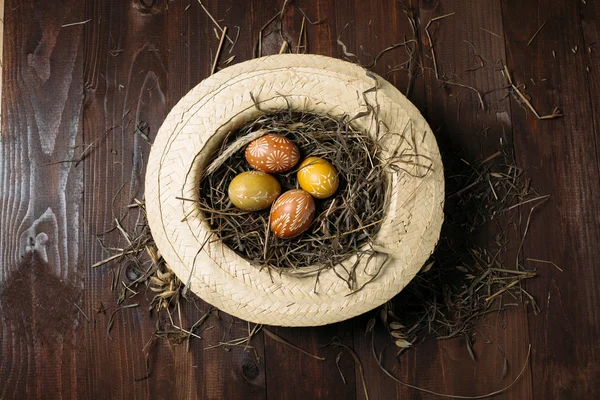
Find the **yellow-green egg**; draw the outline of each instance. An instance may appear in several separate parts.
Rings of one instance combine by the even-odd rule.
[[[339,180],[337,171],[333,165],[323,158],[317,157],[307,157],[301,164],[297,174],[298,182],[301,188],[317,198],[322,199],[328,198],[334,194],[338,188],[339,184]]]
[[[249,211],[256,211],[268,208],[279,196],[281,192],[281,187],[278,181],[272,176],[266,173],[259,171],[249,171],[237,175],[231,182],[228,189],[228,194],[231,201],[238,208]]]

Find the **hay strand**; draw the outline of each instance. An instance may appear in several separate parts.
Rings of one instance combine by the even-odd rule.
[[[385,200],[386,172],[396,173],[388,170],[388,164],[379,161],[379,145],[373,138],[353,128],[350,116],[337,119],[327,116],[284,110],[276,113],[266,114],[248,123],[237,132],[229,134],[220,150],[203,175],[198,206],[216,235],[227,246],[259,268],[268,268],[280,273],[284,271],[303,275],[334,267],[354,254],[360,259],[381,253],[370,244],[382,221]],[[233,208],[227,196],[227,186],[234,176],[249,169],[244,157],[243,150],[245,145],[268,132],[272,132],[288,137],[297,144],[303,157],[318,156],[329,160],[337,169],[341,183],[337,195],[329,199],[317,201],[317,216],[311,228],[297,239],[283,240],[270,236],[268,227],[269,211],[251,213]],[[277,176],[284,191],[296,188],[296,169]],[[353,271],[346,271],[343,276],[351,289],[356,290]]]

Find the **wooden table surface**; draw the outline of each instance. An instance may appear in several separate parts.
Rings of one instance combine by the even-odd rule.
[[[147,123],[150,142],[169,111],[185,93],[209,75],[219,41],[212,22],[196,0],[75,0],[53,1],[5,0],[3,24],[2,127],[0,143],[0,399],[48,398],[141,399],[365,399],[360,373],[349,353],[343,352],[336,368],[338,348],[324,347],[335,335],[355,350],[363,365],[370,399],[436,398],[393,382],[377,368],[365,327],[372,314],[322,328],[271,328],[273,332],[309,352],[326,357],[326,361],[315,360],[261,333],[251,342],[256,352],[241,347],[206,349],[224,338],[246,335],[247,324],[221,313],[188,347],[163,340],[150,342],[157,321],[147,310],[152,293],[140,288],[139,307],[116,312],[110,340],[105,334],[118,294],[111,290],[111,266],[93,269],[91,265],[107,256],[95,236],[113,226],[114,220],[134,198],[143,199],[145,164],[151,147],[135,128]],[[423,63],[410,97],[429,121],[445,154],[456,152],[471,160],[484,158],[506,146],[540,192],[552,197],[532,215],[531,228],[523,245],[523,256],[556,262],[564,271],[538,265],[539,276],[525,283],[527,289],[538,301],[541,311],[537,316],[525,307],[514,308],[486,322],[496,327],[492,335],[505,352],[510,366],[506,377],[502,377],[503,359],[497,346],[476,340],[477,361],[471,360],[463,339],[427,342],[387,362],[396,377],[437,392],[473,396],[500,389],[512,381],[525,361],[529,344],[533,348],[523,376],[497,399],[589,399],[600,390],[600,303],[598,298],[600,247],[600,170],[598,142],[600,123],[600,1],[594,0],[405,0],[405,5],[418,19],[419,60]],[[338,38],[367,65],[383,49],[413,36],[401,2],[389,0],[294,0],[284,13],[283,32],[296,50],[303,12],[321,24],[306,24],[308,52],[343,58]],[[281,7],[282,0],[204,1],[208,10],[237,39],[234,64],[252,58],[259,30]],[[373,69],[406,93],[408,73],[395,67],[407,61],[406,51],[399,49],[385,53]],[[426,28],[430,20],[451,13],[455,15],[433,23],[437,66],[456,81],[485,93],[486,110],[482,110],[474,90],[436,81]],[[540,121],[510,94],[501,66],[506,65],[517,85],[530,95],[532,105],[544,115],[559,106],[565,117]],[[182,307],[182,319],[188,327],[210,308],[199,299]],[[263,40],[262,55],[280,52],[281,36],[273,33]],[[90,142],[96,144],[82,163],[60,162],[76,159]],[[378,349],[391,343],[388,335],[376,335]],[[107,245],[119,246],[118,235],[107,236]],[[220,61],[231,57],[227,49]]]

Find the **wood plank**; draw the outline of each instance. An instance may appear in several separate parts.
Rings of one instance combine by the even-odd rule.
[[[589,90],[591,98],[593,111],[591,118],[594,124],[594,131],[597,135],[600,130],[600,3],[597,2],[581,3],[580,8],[581,21],[584,37],[584,44],[582,50],[586,55],[585,65],[587,76],[589,83]]]
[[[339,364],[346,383],[342,379],[336,363],[337,356],[343,351],[339,348],[330,346],[324,347],[337,337],[343,343],[352,347],[352,326],[350,321],[321,327],[294,328],[268,327],[273,333],[299,347],[308,353],[324,357],[325,361],[320,361],[303,354],[292,348],[265,336],[265,346],[267,385],[267,398],[282,399],[302,399],[355,398],[355,390],[354,363],[349,353],[342,353]]]
[[[343,50],[339,44],[334,54],[340,58],[345,58],[352,62],[358,62],[364,65],[372,64],[378,54],[390,46],[413,38],[413,33],[401,2],[393,2],[384,7],[376,2],[349,1],[336,1],[336,35],[346,47],[348,52],[356,54],[359,60],[344,55]],[[398,395],[398,386],[381,372],[372,354],[371,336],[365,334],[366,325],[371,317],[379,315],[376,311],[365,316],[352,320],[354,339],[354,349],[362,362],[365,373],[365,380],[370,398],[383,399],[395,399]],[[392,82],[402,92],[406,94],[409,80],[408,65],[404,64],[410,59],[405,48],[399,47],[383,54],[371,69]],[[423,80],[417,77],[410,98],[421,109],[425,109],[425,101]],[[389,335],[378,329],[375,342],[378,350],[393,343]],[[362,380],[357,368],[355,377],[357,398],[361,399],[365,398]],[[413,13],[416,21],[418,17],[418,1],[405,2],[407,9]],[[419,62],[418,46],[416,46],[415,62]]]
[[[41,397],[48,394],[58,397],[76,397],[76,354],[81,345],[79,334],[87,323],[77,308],[81,303],[81,277],[85,272],[80,263],[82,248],[79,227],[81,204],[82,170],[69,163],[54,163],[63,160],[70,160],[82,139],[81,117],[83,84],[82,79],[82,26],[61,27],[62,25],[83,20],[83,5],[76,1],[67,1],[62,8],[51,4],[26,1],[7,1],[5,5],[2,88],[2,125],[0,141],[0,313],[0,398]]]
[[[290,34],[299,34],[294,36],[294,46],[297,44],[302,22],[303,15],[301,9],[314,24],[311,24],[307,19],[305,23],[306,37],[307,44],[306,51],[307,54],[315,54],[333,57],[337,54],[338,46],[336,42],[336,17],[337,13],[335,1],[327,0],[309,1],[311,0],[303,0],[292,3],[297,7],[291,7],[291,12],[285,15],[293,19],[291,25],[288,21],[286,25]],[[296,48],[291,49],[295,52]],[[290,29],[293,25],[294,29]]]
[[[2,78],[3,58],[3,54],[4,32],[4,0],[0,0],[0,76]],[[1,110],[2,100],[2,80],[0,77],[0,110]],[[0,116],[0,133],[1,131],[1,114]]]
[[[262,334],[258,334],[251,342],[252,349],[241,346],[228,346],[226,351],[222,348],[209,348],[225,341],[248,336],[247,323],[220,312],[220,319],[211,318],[205,324],[212,328],[201,333],[203,340],[193,340],[190,347],[189,361],[181,362],[182,351],[175,356],[176,366],[175,378],[179,386],[187,388],[184,398],[195,399],[239,399],[251,397],[258,399],[266,397],[265,380],[265,354]],[[190,90],[208,76],[219,44],[219,38],[215,31],[215,25],[196,1],[169,3],[168,18],[169,22],[168,39],[168,103],[171,108]],[[232,64],[252,58],[252,20],[247,17],[257,5],[249,1],[234,5],[224,2],[209,2],[202,2],[214,18],[220,21],[221,26],[226,26],[232,39],[239,38],[233,49],[226,41],[221,55],[219,69],[227,66],[222,63],[235,54]],[[197,306],[190,303],[184,308],[191,325],[212,307],[192,295],[193,301]],[[240,30],[238,37],[237,26]]]
[[[495,70],[505,61],[500,1],[491,1],[484,4],[474,1],[446,1],[442,2],[420,2],[420,37],[425,70],[424,76],[427,105],[426,115],[436,135],[447,169],[460,157],[471,161],[483,159],[500,150],[512,151],[512,135],[510,121],[510,103],[504,99],[507,91],[493,91],[506,85],[503,76]],[[510,370],[505,378],[502,373],[504,357],[496,344],[489,344],[478,334],[472,337],[477,361],[471,360],[464,337],[420,346],[404,355],[399,370],[409,383],[441,393],[461,395],[481,395],[507,386],[520,370],[526,358],[529,343],[526,312],[522,309],[507,312],[503,315],[490,317],[480,324],[497,328],[491,329],[479,328],[480,332],[495,339],[505,351],[510,363]],[[531,399],[531,377],[527,370],[525,375],[508,391],[498,398]],[[433,42],[439,78],[473,87],[484,95],[484,110],[475,91],[449,84],[443,85],[436,76],[436,67],[431,51],[431,43],[425,30],[431,20],[451,13],[455,14],[431,24],[428,29]],[[514,259],[516,252],[517,232],[507,230],[508,218],[501,221],[509,243],[502,257],[506,260]],[[477,232],[480,237],[475,243],[487,249],[498,232],[494,225]],[[435,365],[415,377],[414,370],[425,365]],[[398,390],[405,396],[411,395],[412,391],[403,387]],[[445,173],[452,175],[453,171],[450,167]]]
[[[123,260],[92,270],[89,266],[109,255],[102,248],[95,235],[114,227],[116,217],[129,232],[133,229],[137,216],[137,210],[125,211],[134,198],[143,199],[145,161],[151,147],[135,128],[149,127],[144,132],[152,141],[167,112],[167,61],[168,47],[165,34],[168,28],[166,2],[103,2],[87,1],[85,19],[91,20],[85,27],[85,83],[84,138],[86,144],[95,143],[94,149],[80,167],[84,172],[84,208],[80,233],[86,248],[82,263],[86,269],[84,307],[92,322],[81,336],[86,350],[78,353],[78,365],[87,366],[80,369],[78,380],[85,383],[78,392],[78,397],[85,397],[92,393],[101,398],[146,398],[155,393],[159,393],[166,381],[176,381],[175,369],[167,367],[176,363],[174,352],[165,342],[146,346],[150,341],[156,323],[148,313],[148,300],[153,294],[149,292],[123,304],[140,303],[139,309],[123,309],[114,315],[114,324],[108,339],[106,333],[110,315],[117,309],[116,303],[123,282],[130,283],[124,273],[129,261]],[[121,247],[125,242],[117,230],[102,237],[107,246]],[[173,397],[183,397],[188,388],[170,385],[169,392]],[[111,291],[113,271],[119,290]],[[94,310],[103,306],[107,313],[98,313]],[[143,286],[135,290],[146,291]],[[150,356],[146,365],[146,352]]]
[[[220,311],[217,318],[211,317],[206,323],[206,329],[200,332],[202,339],[193,341],[190,350],[193,375],[187,383],[193,389],[186,398],[193,399],[224,399],[265,398],[265,364],[263,340],[260,334],[252,338],[250,343],[245,342],[241,345],[233,345],[219,346],[219,344],[242,338],[247,338],[254,325],[230,316]],[[197,300],[198,306],[202,308],[207,306],[199,306],[204,302]],[[189,309],[188,313],[197,314]]]
[[[478,343],[475,348],[481,359],[476,365],[470,360],[463,340],[439,343],[429,343],[403,355],[398,362],[393,362],[388,366],[404,381],[444,393],[480,394],[482,389],[493,390],[509,383],[500,379],[503,360],[496,349]],[[458,114],[459,105],[466,100],[456,100],[456,92],[440,90],[437,82],[432,79],[431,70],[425,70],[428,93],[427,100],[423,95],[412,98],[425,114],[434,118],[434,130],[445,123],[452,125],[452,130],[443,127],[440,136],[447,137],[451,131],[460,143],[453,143],[447,138],[447,155],[457,150],[462,150],[466,157],[483,158],[491,154],[488,149],[498,150],[498,138],[511,138],[503,133],[510,128],[508,103],[500,104],[498,96],[492,99],[494,114],[478,116],[478,102],[463,105],[462,120]],[[428,50],[423,29],[430,18],[444,13],[447,5],[449,11],[463,11],[463,17],[452,26],[456,29],[475,17],[463,10],[478,10],[484,15],[481,19],[501,28],[499,2],[485,7],[459,3],[439,5],[435,3],[423,3],[422,9],[414,15],[421,17],[421,41]],[[355,347],[363,360],[371,392],[378,398],[395,398],[395,391],[391,391],[389,379],[381,374],[371,354],[371,341],[361,340],[368,319],[364,318],[362,323],[355,322]],[[472,67],[472,60],[467,52],[468,48],[456,50],[463,40],[479,41],[478,45],[482,50],[504,59],[504,50],[501,40],[495,44],[478,35],[481,31],[469,28],[469,32],[475,32],[469,39],[463,27],[447,44],[452,49],[442,53],[444,61],[455,69]],[[505,321],[503,317],[496,321],[489,321],[496,326],[502,326],[509,321],[508,330],[500,333],[499,338],[514,363],[525,359],[526,348],[518,340],[527,334],[525,313]],[[472,84],[481,86],[483,90],[495,88],[499,79],[489,71],[471,78]],[[504,398],[529,398],[528,388],[530,381],[526,378],[520,389],[509,394]],[[471,133],[475,124],[481,129],[491,125],[491,135],[474,141]],[[390,336],[379,331],[376,342],[378,350],[390,344]],[[380,16],[374,20],[385,29],[394,32],[399,28]],[[376,31],[370,35],[376,41],[367,48],[376,48],[378,42],[386,42],[380,38],[386,34]],[[398,385],[399,396],[416,396],[416,392]],[[357,26],[356,36],[363,40],[370,34],[360,31]],[[357,22],[369,15],[361,5],[360,10],[361,18],[356,18]],[[478,365],[492,365],[495,367],[483,372]],[[429,368],[431,364],[441,363],[441,368]],[[426,68],[431,68],[431,60],[426,58]],[[417,87],[423,88],[423,80],[418,80]],[[351,49],[358,47],[355,43],[347,46]],[[352,31],[347,34],[352,44]],[[471,384],[474,376],[478,385]],[[394,13],[386,9],[386,16]],[[440,380],[440,369],[445,372]],[[432,104],[425,109],[428,100]],[[405,86],[401,82],[400,90]],[[463,150],[464,145],[471,146]]]
[[[391,49],[387,48],[415,39],[405,9],[418,24],[418,1],[391,2],[389,6],[382,7],[377,1],[368,3],[350,0],[336,1],[336,23],[337,35],[347,48],[347,52],[355,54],[357,57],[345,56],[341,45],[337,46],[336,55],[341,58],[367,66],[369,69],[387,79],[406,95],[409,81],[409,55],[406,48],[402,46]],[[425,100],[422,79],[416,79],[422,74],[417,67],[421,62],[418,45],[414,50],[414,71],[410,72],[415,76],[416,86],[411,89],[410,98],[421,110],[425,109]],[[409,42],[409,50],[414,45]]]
[[[528,265],[543,271],[539,278],[527,284],[527,289],[540,299],[541,315],[529,317],[530,334],[534,350],[532,361],[534,398],[590,398],[600,390],[600,348],[597,340],[600,330],[597,289],[600,277],[597,269],[599,230],[597,224],[600,205],[596,198],[600,187],[597,151],[597,133],[594,129],[586,63],[587,55],[583,36],[579,2],[561,1],[524,2],[508,0],[502,3],[507,49],[507,64],[516,84],[525,84],[533,105],[543,114],[551,112],[557,105],[564,111],[564,118],[548,121],[540,121],[513,99],[511,103],[516,152],[519,161],[533,179],[533,184],[543,192],[552,196],[550,201],[532,214],[531,225],[537,229],[526,237],[523,256],[553,261],[564,269],[564,274],[550,266]],[[535,31],[546,22],[545,26],[528,47],[527,44]]]

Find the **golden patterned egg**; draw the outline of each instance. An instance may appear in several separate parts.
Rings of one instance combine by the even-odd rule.
[[[286,192],[277,199],[271,208],[270,217],[271,230],[276,237],[283,238],[292,238],[302,233],[309,228],[313,221],[315,214],[315,204],[311,195],[306,191],[299,189],[295,189]]]
[[[281,192],[281,187],[278,181],[272,176],[266,173],[259,171],[249,171],[237,175],[231,182],[228,189],[228,194],[231,201],[235,206],[243,210],[254,211],[266,209],[278,198]]]
[[[300,154],[297,146],[290,140],[283,136],[276,134],[267,134],[251,142],[247,147],[245,151],[245,157],[247,161],[253,168],[269,173],[278,173],[288,171],[296,165],[300,158]]]
[[[315,197],[321,199],[327,198],[333,195],[339,187],[339,180],[337,172],[334,166],[323,158],[315,157],[307,157],[301,164],[297,174],[298,182],[301,188],[308,192]]]

